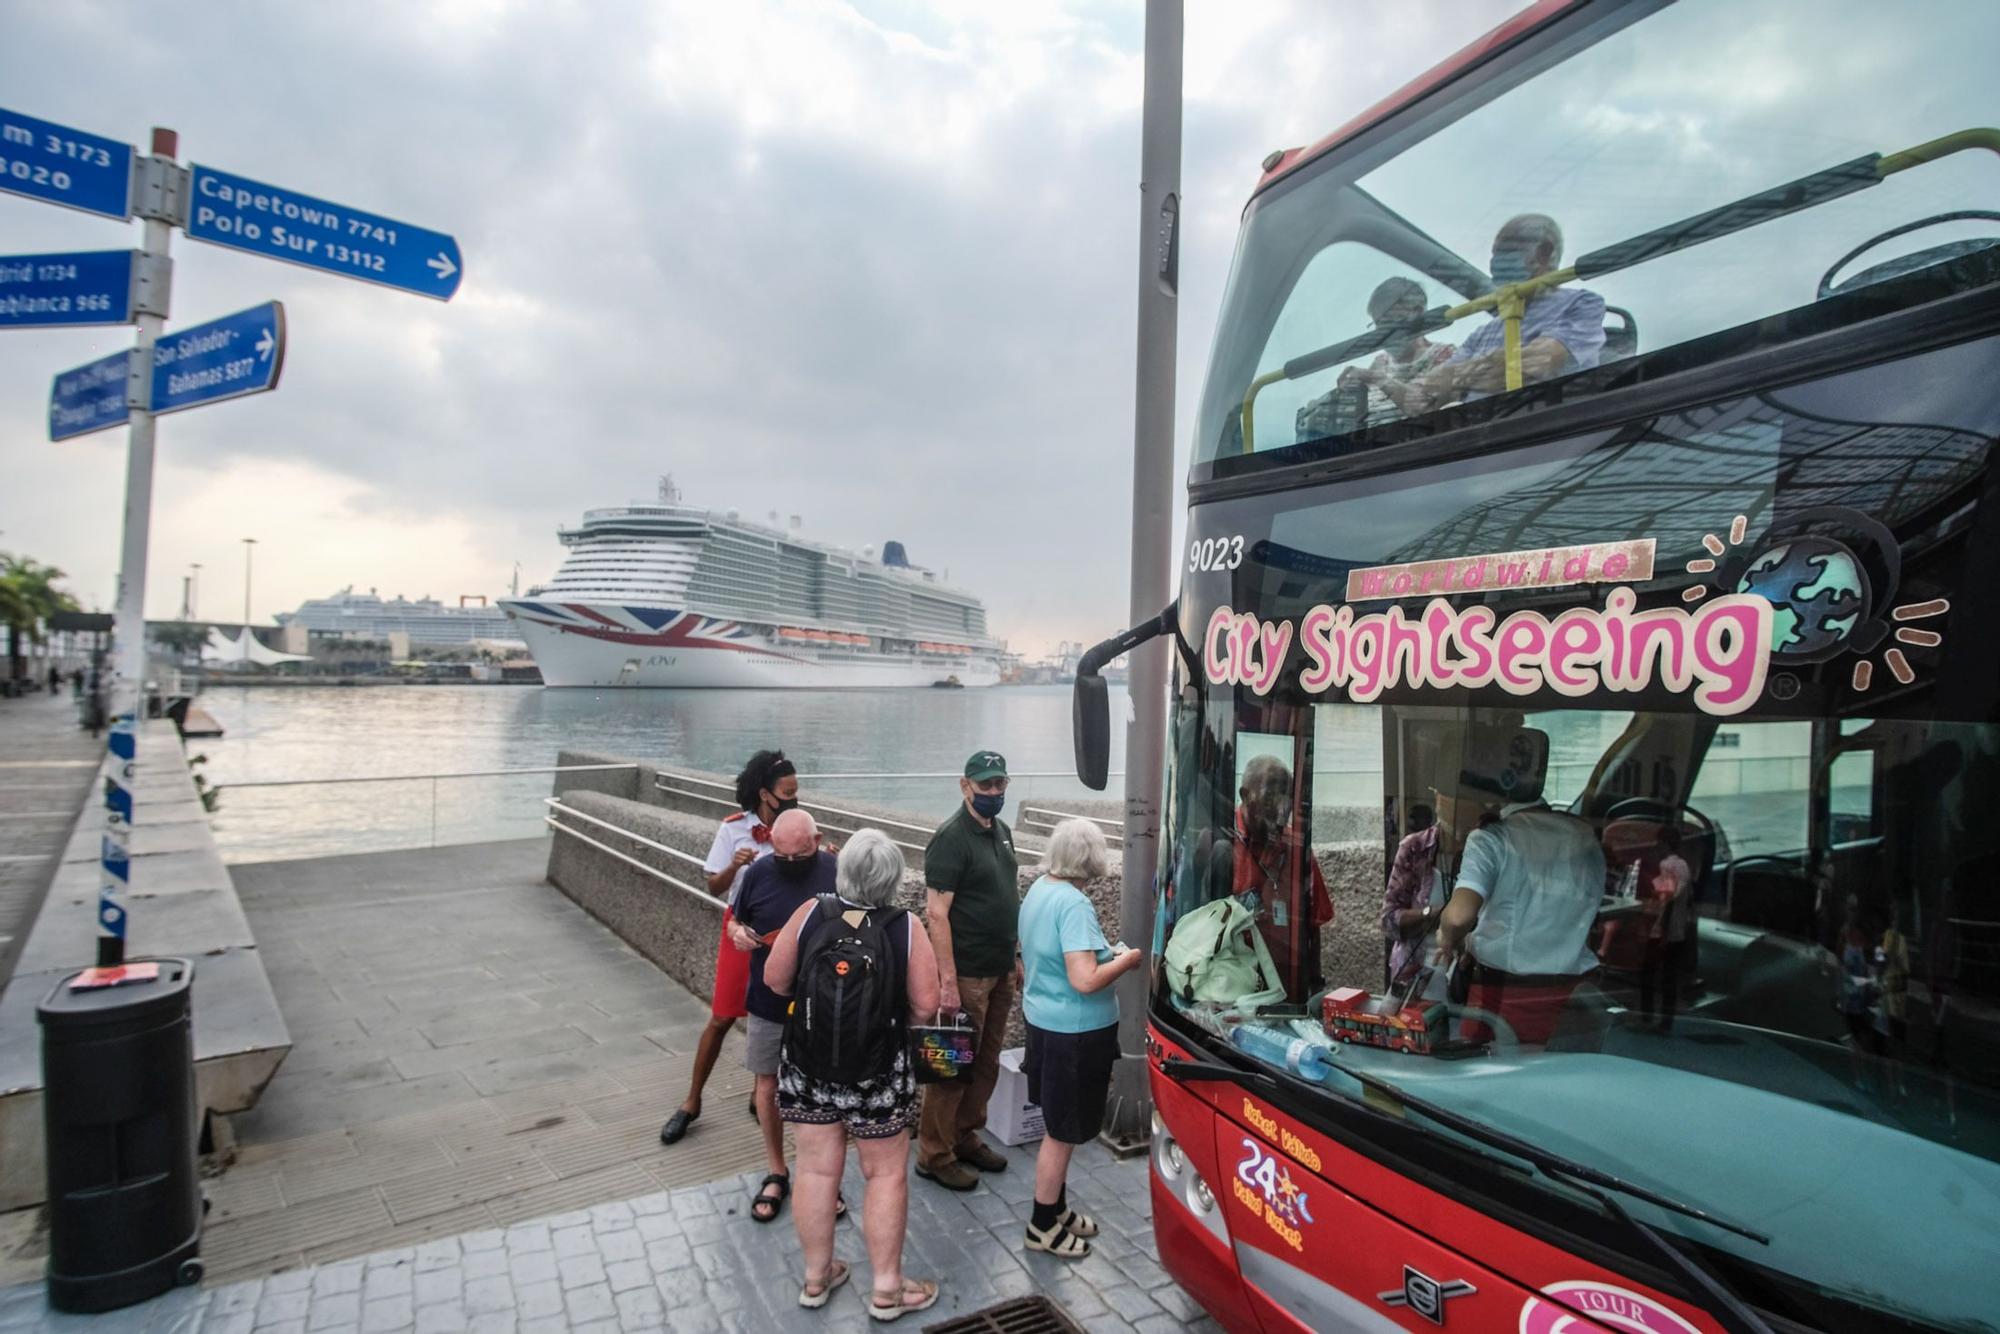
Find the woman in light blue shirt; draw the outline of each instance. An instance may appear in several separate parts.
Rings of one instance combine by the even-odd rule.
[[[1118,1004],[1111,983],[1144,960],[1141,950],[1109,946],[1083,884],[1108,874],[1109,857],[1103,832],[1091,820],[1069,819],[1054,828],[1043,861],[1043,874],[1030,888],[1019,909],[1018,931],[1025,983],[1022,1001],[1028,1036],[1024,1066],[1031,1098],[1042,1108],[1046,1132],[1037,1159],[1033,1214],[1026,1230],[1026,1247],[1066,1259],[1079,1259],[1091,1253],[1088,1239],[1099,1231],[1093,1219],[1068,1207],[1065,1176],[1075,1147],[1094,1138],[1102,1128],[1112,1067],[1118,1056]]]

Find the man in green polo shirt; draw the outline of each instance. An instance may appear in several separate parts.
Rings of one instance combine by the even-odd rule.
[[[1008,1160],[979,1138],[998,1073],[998,1061],[1018,987],[1016,951],[1019,893],[1018,866],[1010,830],[1000,818],[1009,778],[1003,756],[985,749],[968,758],[960,785],[962,804],[935,832],[925,852],[926,922],[939,968],[943,1011],[964,1009],[977,1036],[976,1059],[968,1072],[955,1082],[926,1085],[919,1124],[917,1173],[953,1190],[970,1191],[977,1185],[979,1171],[1002,1172]]]

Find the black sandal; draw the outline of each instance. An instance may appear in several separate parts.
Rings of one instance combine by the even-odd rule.
[[[665,1145],[675,1144],[684,1136],[691,1124],[699,1118],[700,1112],[689,1113],[683,1109],[677,1109],[665,1123],[660,1133],[660,1142]]]
[[[757,1192],[753,1197],[750,1214],[754,1221],[761,1223],[771,1223],[781,1214],[791,1191],[789,1173],[771,1173],[764,1177]],[[774,1184],[779,1188],[775,1196],[765,1192]]]

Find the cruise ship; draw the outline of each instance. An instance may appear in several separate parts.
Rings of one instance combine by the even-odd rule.
[[[478,598],[480,605],[451,607],[427,596],[412,601],[399,594],[394,599],[382,599],[374,588],[359,594],[351,585],[328,597],[307,600],[294,612],[277,614],[275,620],[282,626],[300,625],[311,635],[354,639],[387,640],[392,633],[406,633],[412,645],[462,646],[481,641],[500,643],[518,642],[520,637],[507,615]]]
[[[558,534],[569,553],[554,580],[502,601],[550,687],[864,688],[868,687],[991,686],[999,681],[1001,645],[987,637],[985,609],[979,599],[910,564],[900,542],[854,552],[806,540],[797,515],[782,525],[686,505],[670,479],[661,479],[658,503],[586,511],[580,524]]]

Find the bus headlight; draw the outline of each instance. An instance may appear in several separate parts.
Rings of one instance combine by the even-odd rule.
[[[1205,1182],[1197,1175],[1192,1179],[1188,1194],[1190,1203],[1196,1213],[1204,1215],[1212,1213],[1215,1209],[1217,1203]]]
[[[1171,1179],[1178,1179],[1186,1167],[1186,1158],[1181,1146],[1169,1136],[1165,1139],[1163,1153],[1165,1174]]]

